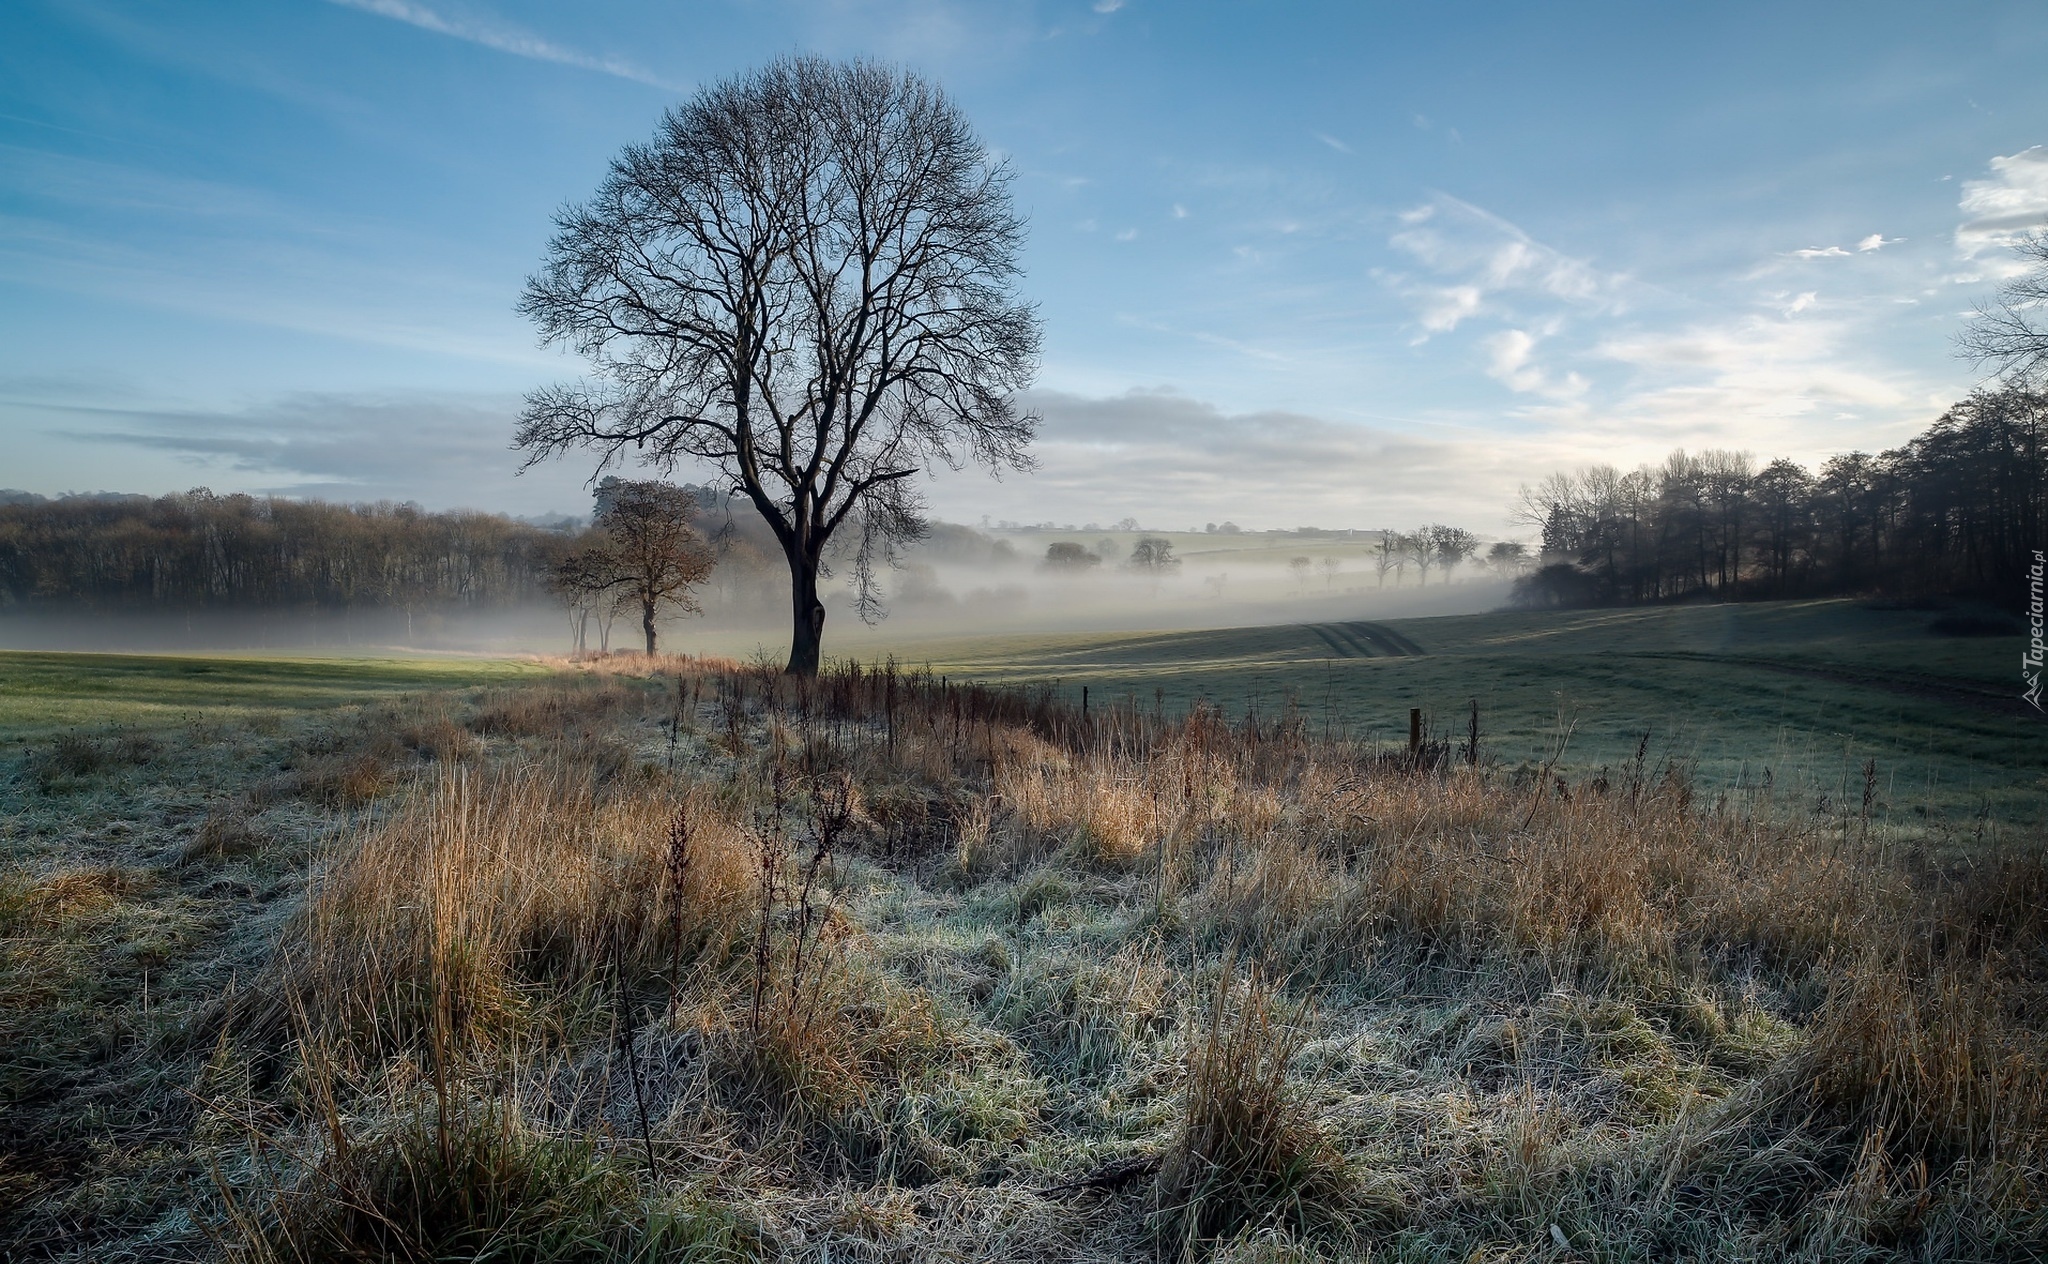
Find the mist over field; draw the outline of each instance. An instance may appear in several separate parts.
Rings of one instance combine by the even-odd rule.
[[[827,589],[828,627],[842,652],[869,655],[932,638],[1006,632],[1046,633],[1239,626],[1269,623],[1476,613],[1506,604],[1510,585],[1473,567],[1452,581],[1377,583],[1367,540],[1318,538],[1290,532],[1252,535],[1233,548],[1185,534],[1163,536],[1187,548],[1180,566],[1156,576],[1123,568],[1134,533],[1030,533],[992,536],[1011,548],[1001,557],[969,562],[915,545],[882,579],[887,614],[864,625],[848,588]],[[561,654],[573,648],[573,634],[560,603],[535,601],[514,608],[484,611],[438,608],[407,611],[373,607],[347,611],[275,609],[163,611],[28,610],[0,612],[0,649],[154,652],[271,651]],[[704,590],[702,615],[666,615],[659,621],[665,646],[686,653],[741,653],[787,645],[788,582],[770,571],[713,577]],[[1042,561],[1044,546],[1056,540],[1077,540],[1112,555],[1112,560],[1081,573],[1048,572]],[[619,648],[631,648],[633,627],[629,619],[614,626]],[[1289,565],[1302,556],[1312,559],[1307,571]]]

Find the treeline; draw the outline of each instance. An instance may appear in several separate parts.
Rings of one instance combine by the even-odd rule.
[[[1982,597],[2007,605],[2020,600],[2034,550],[2048,546],[2048,395],[2015,386],[1974,393],[1904,447],[1874,455],[1854,451],[1834,458],[1814,473],[1783,458],[1759,467],[1747,452],[1676,452],[1661,466],[1629,471],[1600,465],[1524,488],[1516,516],[1541,531],[1542,567],[1515,585],[1519,602],[1538,606],[1652,602],[1702,594],[1724,597],[1778,597],[1878,593],[1908,598],[1940,595]]]
[[[427,512],[412,504],[351,505],[196,491],[150,499],[137,496],[66,497],[55,501],[14,495],[0,502],[0,610],[46,607],[117,609],[445,607],[492,608],[551,600],[549,572],[566,544],[565,533],[500,515],[477,512]]]

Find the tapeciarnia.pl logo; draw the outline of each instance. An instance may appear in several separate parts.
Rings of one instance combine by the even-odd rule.
[[[2044,569],[2048,569],[2048,558],[2042,550],[2035,550],[2029,573],[2029,607],[2030,641],[2023,655],[2023,677],[2028,685],[2022,697],[2039,711],[2044,710],[2042,703],[2042,669],[2048,646],[2044,646]]]

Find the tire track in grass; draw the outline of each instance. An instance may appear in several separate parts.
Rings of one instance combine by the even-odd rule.
[[[1426,655],[1426,651],[1407,638],[1379,624],[1360,621],[1342,623],[1302,625],[1332,648],[1340,658],[1413,657]]]
[[[1372,657],[1370,649],[1356,645],[1347,637],[1340,638],[1336,625],[1302,625],[1326,644],[1341,658]]]
[[[1345,623],[1301,625],[1320,639],[1343,658],[1406,657],[1423,656],[1426,652],[1410,640],[1376,623],[1354,621]]]

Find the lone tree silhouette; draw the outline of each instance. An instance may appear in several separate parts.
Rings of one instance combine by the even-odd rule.
[[[1014,293],[1025,226],[1009,201],[1010,168],[989,154],[959,109],[930,81],[877,64],[792,57],[710,87],[665,115],[651,143],[626,147],[591,200],[561,210],[542,269],[528,281],[520,306],[548,342],[569,345],[591,363],[589,379],[531,393],[515,438],[529,465],[577,448],[596,449],[599,470],[632,454],[664,471],[683,461],[713,467],[755,506],[775,535],[790,567],[793,626],[788,672],[816,673],[826,610],[818,595],[828,542],[845,526],[859,532],[853,562],[861,617],[882,615],[873,569],[925,530],[922,499],[909,480],[936,465],[1026,469],[1037,420],[1013,401],[1034,376],[1040,337],[1035,311]]]

